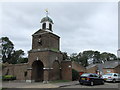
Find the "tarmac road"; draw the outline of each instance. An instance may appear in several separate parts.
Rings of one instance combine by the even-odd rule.
[[[103,85],[96,85],[92,86],[86,85],[75,84],[77,85],[66,86],[64,87],[64,86],[60,88],[119,88],[120,88],[120,83],[106,83]]]

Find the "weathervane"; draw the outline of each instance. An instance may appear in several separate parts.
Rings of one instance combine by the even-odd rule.
[[[47,17],[49,13],[48,14],[48,9],[45,9],[46,15]]]

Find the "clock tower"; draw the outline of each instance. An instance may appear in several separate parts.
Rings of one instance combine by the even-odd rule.
[[[33,34],[32,37],[32,48],[29,52],[28,60],[29,64],[29,67],[27,67],[31,70],[28,70],[29,75],[28,79],[34,81],[42,81],[57,80],[61,79],[61,63],[63,60],[63,56],[59,48],[59,41],[60,37],[57,35],[53,33],[53,29],[52,28],[53,24],[54,24],[52,19],[47,15],[40,20],[41,25],[41,29],[40,29]]]

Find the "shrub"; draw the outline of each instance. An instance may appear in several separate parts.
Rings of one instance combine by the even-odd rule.
[[[72,80],[75,81],[73,80],[78,80],[79,78],[79,72],[75,71],[77,70],[72,69]]]
[[[3,81],[16,80],[16,77],[12,75],[4,75],[2,78]]]

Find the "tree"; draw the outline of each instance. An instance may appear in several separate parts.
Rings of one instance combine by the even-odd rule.
[[[69,55],[68,57],[67,52],[63,52],[62,55],[63,53],[63,60],[69,60]]]
[[[89,64],[93,63],[94,53],[94,51],[90,50],[86,51],[83,51],[83,55],[85,59],[86,57],[86,60],[85,63],[86,61],[85,66]]]
[[[2,62],[5,63],[7,62],[11,64],[14,64],[26,62],[29,60],[27,58],[23,58],[24,52],[23,50],[16,50],[15,52],[14,47],[14,43],[13,45],[12,41],[10,41],[8,37],[3,37],[1,38],[2,44]]]
[[[85,56],[83,55],[80,59],[81,65],[85,66],[84,67],[88,66],[88,60],[87,56]]]
[[[116,55],[115,55],[111,53],[103,52],[102,54],[101,52],[100,58],[102,62],[113,60],[117,60],[117,59]]]
[[[16,50],[15,52],[15,49],[12,55],[12,59],[9,63],[15,64],[20,63],[23,58],[21,57],[24,55],[24,51],[22,50]]]
[[[3,37],[1,38],[2,42],[2,57],[3,63],[7,62],[11,60],[12,56],[11,56],[14,48],[14,44],[10,41],[8,37]]]
[[[99,51],[95,51],[89,50],[88,51],[84,51],[79,53],[80,54],[74,53],[70,56],[71,61],[75,61],[82,65],[86,67],[87,66],[90,64],[103,63],[101,62],[105,61],[103,62],[113,60],[117,60],[117,59],[116,55],[115,55],[111,53],[106,53],[108,52],[100,53]]]
[[[94,51],[93,61],[94,65],[96,63],[101,63],[100,56],[100,52],[98,51]]]
[[[19,59],[18,63],[27,63],[28,62],[28,58],[26,57],[27,58],[23,58]]]
[[[70,56],[70,60],[73,61],[74,61],[78,62],[77,53],[72,53]]]
[[[87,56],[86,56],[82,53],[76,54],[78,53],[73,53],[70,57],[71,61],[73,61],[77,62],[82,65],[85,66],[89,65],[88,64],[87,60]]]

